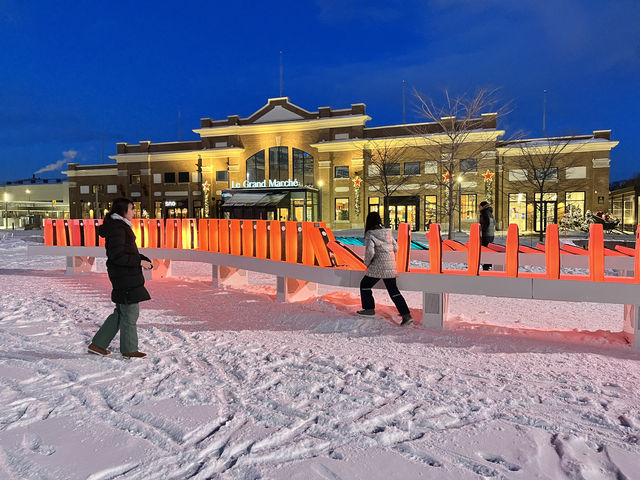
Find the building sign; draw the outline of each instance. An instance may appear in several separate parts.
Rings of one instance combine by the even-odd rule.
[[[175,201],[165,201],[164,204],[167,207],[175,207],[177,204],[177,202]]]
[[[267,180],[266,179],[260,182],[254,182],[246,180],[241,183],[237,182],[231,181],[231,188],[262,188],[285,187],[296,187],[301,186],[297,179],[289,179],[284,181],[271,179]]]

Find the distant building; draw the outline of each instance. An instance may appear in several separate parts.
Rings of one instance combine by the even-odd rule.
[[[432,222],[447,223],[441,212],[447,199],[441,180],[443,172],[438,164],[425,158],[425,136],[444,135],[437,123],[369,127],[364,104],[353,104],[350,108],[335,110],[329,107],[308,111],[289,102],[289,98],[275,98],[247,118],[232,115],[223,120],[201,119],[200,128],[194,130],[201,138],[195,141],[155,143],[145,140],[137,144],[118,143],[115,163],[107,165],[68,165],[71,217],[101,217],[114,198],[125,195],[133,200],[138,215],[153,218],[176,217],[211,217],[301,220],[322,220],[335,229],[362,228],[367,212],[387,208],[392,226],[409,221],[415,230],[423,230]],[[483,142],[484,149],[472,158],[461,158],[465,168],[457,174],[456,196],[461,208],[455,219],[456,228],[468,229],[477,219],[477,207],[486,197],[492,201],[499,229],[516,222],[522,231],[538,230],[560,219],[567,208],[596,210],[610,204],[608,194],[610,151],[619,142],[610,140],[610,131],[602,130],[569,139],[530,139],[513,142],[500,141],[505,132],[496,128],[497,114],[488,113],[475,120],[468,138],[469,144]],[[531,188],[516,181],[525,173],[516,165],[523,152],[536,152],[541,141],[568,143],[567,152],[572,167],[559,166],[549,181],[553,187],[542,198]],[[370,147],[376,145],[408,145],[401,160],[388,171],[389,175],[408,180],[386,200],[374,187],[379,180],[370,160]],[[415,134],[417,128],[426,133],[422,136]]]
[[[0,185],[0,215],[2,228],[22,228],[26,226],[40,228],[42,224],[42,220],[48,218],[69,218],[69,183],[64,179],[45,179],[33,177],[29,179],[10,181]]]

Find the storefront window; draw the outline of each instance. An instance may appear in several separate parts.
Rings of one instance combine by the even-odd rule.
[[[635,223],[634,198],[635,193],[624,195],[623,216],[623,229],[629,231],[633,231],[633,227]]]
[[[269,150],[269,179],[284,181],[289,179],[288,147],[271,147]]]
[[[265,180],[265,151],[263,150],[252,156],[246,160],[246,177],[247,181],[254,182],[260,182]]]
[[[565,209],[565,215],[571,215],[584,216],[585,212],[585,192],[566,192]]]
[[[335,219],[339,221],[349,221],[349,198],[335,198]]]
[[[437,220],[437,195],[425,195],[425,209],[424,207],[425,215],[425,221],[424,219],[425,230],[427,230],[427,226],[431,223],[435,223]]]
[[[154,214],[156,219],[162,218],[163,205],[162,202],[156,201],[154,204]]]
[[[524,193],[509,193],[509,205],[508,224],[517,224],[519,231],[526,231],[526,211],[527,195]]]
[[[478,215],[477,208],[476,200],[477,198],[476,194],[462,194],[460,196],[461,220],[476,220]]]
[[[368,202],[368,212],[380,212],[380,198],[378,197],[369,197]]]
[[[477,159],[473,158],[470,158],[466,159],[462,159],[460,162],[460,171],[463,173],[477,172]]]
[[[142,202],[133,202],[134,208],[134,218],[142,218],[141,203]]]
[[[293,163],[293,178],[298,180],[303,185],[314,185],[314,158],[309,154],[301,150],[292,147]]]
[[[176,183],[176,176],[175,172],[165,172],[164,175],[164,183]]]
[[[189,172],[178,172],[178,183],[188,183],[189,181]]]
[[[220,171],[216,171],[216,182],[227,182],[228,180],[228,171],[226,170],[222,170]],[[263,172],[264,174],[264,170],[263,168]]]

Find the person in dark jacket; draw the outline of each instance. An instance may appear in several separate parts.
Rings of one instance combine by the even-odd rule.
[[[360,288],[362,309],[356,313],[365,316],[375,316],[375,303],[371,288],[382,278],[389,295],[396,306],[401,317],[401,326],[407,326],[414,322],[405,300],[398,288],[396,282],[396,260],[397,244],[390,229],[383,228],[380,216],[377,212],[370,212],[367,216],[365,224],[365,263],[367,267],[366,275],[361,279]]]
[[[493,210],[491,206],[487,201],[482,201],[479,206],[479,222],[481,226],[481,242],[482,246],[487,246],[494,241],[495,229],[495,220],[493,216]],[[483,264],[482,266],[483,270],[491,270],[492,266],[491,264]]]
[[[132,201],[124,198],[115,199],[111,209],[99,229],[99,235],[105,238],[105,243],[107,258],[106,264],[109,278],[112,284],[111,300],[116,304],[114,311],[107,319],[92,339],[92,343],[88,347],[89,353],[106,356],[110,354],[108,346],[120,329],[120,351],[124,357],[143,358],[146,354],[138,351],[138,340],[136,323],[139,315],[139,302],[149,300],[150,296],[144,285],[144,277],[141,268],[152,269],[152,264],[150,259],[139,253],[135,241],[136,237],[131,228],[131,221],[134,216],[134,209]]]

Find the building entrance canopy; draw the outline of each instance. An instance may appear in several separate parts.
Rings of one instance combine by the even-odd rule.
[[[276,206],[288,195],[285,193],[249,193],[239,192],[241,193],[230,194],[231,196],[226,197],[224,202],[223,207],[240,206]]]
[[[226,189],[222,192],[223,202],[221,206],[224,218],[259,219],[291,220],[304,221],[316,221],[321,219],[318,189],[311,187],[295,187],[293,188],[274,188],[270,189],[260,188],[238,188]]]

